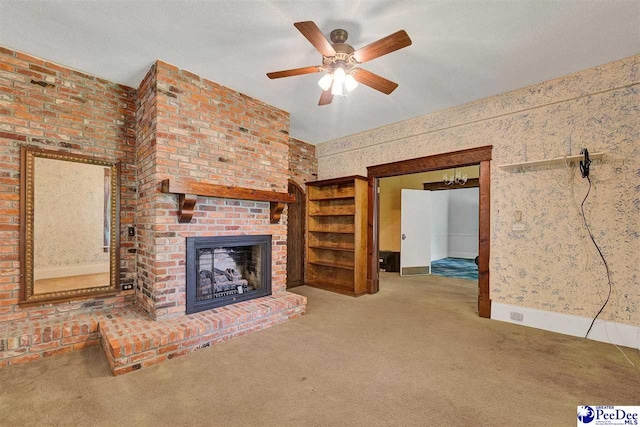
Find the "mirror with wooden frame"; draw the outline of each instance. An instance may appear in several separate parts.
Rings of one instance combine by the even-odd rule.
[[[22,304],[74,299],[117,292],[119,282],[119,163],[97,158],[22,146],[21,153],[21,273],[22,282],[20,300]]]

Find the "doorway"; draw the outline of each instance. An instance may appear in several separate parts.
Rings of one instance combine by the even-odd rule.
[[[305,215],[306,195],[300,186],[290,179],[288,187],[289,194],[294,194],[296,198],[295,202],[288,205],[287,246],[287,289],[303,285],[304,281]]]
[[[432,275],[469,280],[477,282],[478,274],[477,262],[479,242],[479,165],[469,167],[449,169],[438,173],[436,182],[425,183],[423,188],[441,199],[443,207],[440,218],[439,226],[442,231],[438,244],[439,252],[436,256],[432,257]]]
[[[415,275],[432,275],[470,280],[477,283],[478,275],[477,265],[474,261],[478,255],[479,237],[479,212],[478,189],[479,165],[448,169],[389,177],[379,179],[379,250],[382,270],[389,272],[398,272],[400,276]]]
[[[369,293],[376,293],[379,289],[379,239],[380,215],[379,182],[381,178],[424,172],[475,165],[479,165],[478,189],[479,194],[478,259],[478,309],[480,317],[490,318],[491,312],[491,303],[489,295],[489,266],[490,244],[490,169],[492,146],[475,148],[368,167],[369,189],[368,228],[368,269],[367,276]]]

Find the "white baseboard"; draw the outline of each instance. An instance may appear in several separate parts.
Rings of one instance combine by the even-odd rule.
[[[552,312],[531,308],[506,304],[491,302],[491,319],[545,330],[573,336],[584,337],[592,321],[592,318]],[[636,349],[640,349],[640,327],[602,320],[597,320],[589,334],[589,339],[597,341],[619,345]],[[522,320],[514,320],[511,315],[513,313],[522,315]]]
[[[472,252],[449,252],[447,257],[456,258],[471,259],[475,259],[475,257],[479,254]]]
[[[445,252],[441,253],[433,253],[432,251],[431,258],[431,262],[438,260],[443,259],[448,257],[448,253]]]

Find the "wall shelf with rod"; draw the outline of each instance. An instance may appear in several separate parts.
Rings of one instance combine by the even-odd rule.
[[[577,163],[585,158],[583,155],[572,155],[574,156],[557,157],[555,158],[515,163],[498,165],[498,167],[504,170],[511,170],[530,167],[543,166],[554,166],[569,163]],[[596,153],[589,153],[591,160],[600,160],[604,158],[605,152],[598,152]]]

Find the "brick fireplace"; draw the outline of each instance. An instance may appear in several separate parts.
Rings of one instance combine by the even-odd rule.
[[[288,113],[158,60],[144,79],[138,93],[137,129],[138,195],[137,223],[138,237],[137,272],[137,308],[157,322],[126,320],[140,317],[132,313],[100,323],[102,342],[114,374],[124,373],[239,335],[273,325],[304,313],[306,298],[286,292],[286,220],[270,221],[270,202],[217,197],[191,196],[195,203],[192,219],[181,223],[178,195],[162,192],[161,181],[200,183],[205,185],[286,193],[289,176]],[[255,279],[256,262],[260,262],[261,278]],[[242,266],[243,260],[255,264]],[[149,327],[157,334],[148,333]]]
[[[289,113],[158,60],[151,68],[137,90],[128,88],[17,52],[0,48],[0,64],[5,64],[6,77],[14,78],[15,89],[4,98],[4,113],[0,115],[0,145],[7,162],[0,164],[0,200],[7,213],[0,222],[3,252],[0,257],[3,279],[0,291],[0,366],[26,362],[102,343],[114,375],[135,370],[303,315],[307,299],[286,291],[286,209],[280,221],[272,222],[269,201],[197,196],[192,220],[187,223],[179,222],[179,196],[161,191],[162,180],[184,180],[263,191],[286,193],[289,179],[300,174],[312,176],[316,168],[314,156],[294,158],[306,164],[290,163],[292,143],[296,152],[313,152],[313,147],[289,137]],[[20,284],[18,258],[19,148],[24,144],[120,160],[124,166],[122,180],[120,276],[122,285],[134,284],[134,290],[123,290],[115,296],[20,307],[17,298]],[[270,280],[270,291],[246,301],[237,297],[231,304],[187,315],[187,249],[190,239],[227,238],[269,236],[270,261],[265,258],[262,268]],[[243,293],[249,290],[249,280],[229,272],[230,280],[238,280]],[[134,227],[135,237],[129,234],[129,227]]]
[[[289,178],[288,165],[289,118],[288,113],[158,60],[147,75],[139,88],[137,155],[139,167],[138,179],[139,193],[137,218],[139,247],[137,260],[139,305],[155,320],[186,313],[186,238],[201,236],[272,235],[272,292],[276,294],[286,289],[286,222],[271,224],[269,220],[269,203],[204,197],[198,197],[193,219],[187,225],[177,222],[177,196],[158,192],[159,183],[165,179],[201,180],[207,183],[281,192],[286,192]]]

